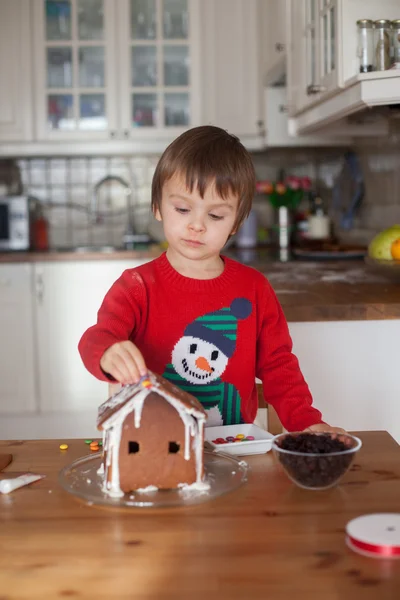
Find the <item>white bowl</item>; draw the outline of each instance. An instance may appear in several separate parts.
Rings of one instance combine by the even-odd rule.
[[[243,455],[264,454],[270,450],[274,436],[268,432],[253,424],[240,424],[238,425],[233,425],[210,427],[205,427],[205,439],[213,448],[215,452],[221,452],[237,456]],[[238,434],[243,434],[246,436],[253,436],[255,440],[240,442],[230,442],[223,444],[216,444],[212,441],[218,438],[226,439],[226,437],[231,436],[235,437]]]

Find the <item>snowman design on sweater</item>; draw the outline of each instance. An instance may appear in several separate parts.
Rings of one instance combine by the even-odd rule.
[[[251,302],[244,298],[236,298],[229,307],[223,308],[199,317],[188,325],[184,330],[184,334],[177,342],[172,352],[172,363],[167,365],[163,377],[194,396],[199,400],[207,412],[207,426],[211,426],[235,424],[242,422],[240,409],[241,399],[238,391],[233,384],[222,381],[221,377],[235,351],[236,345],[238,320],[246,319],[251,313],[252,309]]]

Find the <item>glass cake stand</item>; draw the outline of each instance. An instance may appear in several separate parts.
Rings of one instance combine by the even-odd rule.
[[[210,486],[208,490],[201,490],[181,489],[132,492],[120,498],[111,498],[102,491],[102,477],[97,472],[101,464],[101,453],[94,454],[82,457],[60,471],[59,482],[66,491],[85,500],[88,504],[101,505],[118,508],[139,507],[181,507],[203,503],[236,489],[247,481],[248,463],[233,456],[204,450],[204,462],[205,480]]]

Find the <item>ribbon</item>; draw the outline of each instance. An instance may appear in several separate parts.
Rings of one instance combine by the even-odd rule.
[[[348,540],[354,547],[365,551],[373,554],[377,554],[386,557],[392,557],[396,556],[400,557],[400,546],[375,545],[360,541],[348,535]]]

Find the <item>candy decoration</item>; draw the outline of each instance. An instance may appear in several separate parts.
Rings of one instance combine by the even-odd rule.
[[[87,439],[86,441],[85,439],[85,444],[87,444],[88,445],[92,443],[92,440]]]
[[[68,449],[68,445],[66,444],[62,444],[59,446],[60,450],[66,450]]]
[[[217,438],[211,441],[215,444],[237,443],[239,442],[254,441],[255,437],[250,435],[246,437],[244,434],[238,434],[234,437],[232,436],[228,436],[224,439],[225,438]]]

